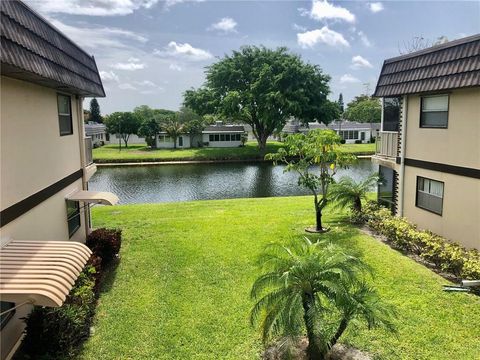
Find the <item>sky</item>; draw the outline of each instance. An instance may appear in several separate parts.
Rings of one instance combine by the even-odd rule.
[[[86,51],[95,57],[107,96],[99,99],[102,115],[117,111],[130,111],[139,105],[176,110],[182,105],[183,91],[203,85],[205,67],[244,45],[263,45],[270,48],[285,46],[308,62],[319,65],[323,71],[331,76],[329,98],[336,101],[341,92],[346,103],[359,94],[373,92],[384,59],[397,56],[405,50],[405,44],[417,36],[432,42],[443,36],[450,40],[480,33],[480,1],[328,1],[321,0],[301,1],[128,0],[26,0],[30,5]],[[86,99],[86,109],[90,99]]]

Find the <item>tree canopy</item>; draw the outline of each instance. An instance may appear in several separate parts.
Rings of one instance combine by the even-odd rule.
[[[93,98],[90,102],[89,119],[87,120],[92,121],[98,123],[103,123],[103,119],[101,115],[100,108],[99,104],[96,98]]]
[[[135,113],[129,112],[114,112],[106,117],[105,122],[107,129],[108,133],[114,133],[119,134],[123,141],[124,141],[125,147],[128,147],[128,141],[131,134],[137,134],[140,126],[140,119]]]
[[[200,115],[213,114],[220,115],[238,122],[246,123],[252,126],[253,133],[261,150],[265,148],[267,139],[275,130],[280,131],[291,116],[295,117],[303,122],[314,121],[321,121],[328,124],[331,120],[332,108],[325,108],[329,103],[327,96],[330,92],[328,84],[330,77],[322,72],[319,66],[306,63],[297,55],[288,52],[287,48],[278,48],[274,50],[263,47],[251,46],[245,46],[208,67],[206,71],[206,81],[203,87],[186,91],[184,95],[184,105],[191,108]]]
[[[360,95],[362,96],[358,96],[347,105],[347,108],[344,114],[344,118],[352,121],[356,121],[364,123],[379,123],[381,120],[381,104],[379,99],[370,97],[365,95]]]

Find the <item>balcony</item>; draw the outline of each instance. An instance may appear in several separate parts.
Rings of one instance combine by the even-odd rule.
[[[92,138],[90,137],[86,137],[85,139],[84,137],[85,147],[85,166],[88,166],[92,164],[93,162],[93,152],[92,154],[93,147]]]
[[[398,140],[398,132],[388,131],[380,131],[377,137],[376,146],[376,156],[394,158],[397,156]]]

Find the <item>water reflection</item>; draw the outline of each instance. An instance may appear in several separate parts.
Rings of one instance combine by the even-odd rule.
[[[298,176],[294,173],[284,173],[284,166],[276,166],[266,163],[225,163],[223,164],[198,164],[119,167],[108,167],[100,168],[90,181],[89,186],[90,190],[109,191],[116,193],[120,199],[120,203],[146,203],[169,202],[209,199],[306,195],[308,191],[298,186],[297,182]],[[338,171],[337,177],[348,175],[357,180],[363,179],[379,168],[368,160],[361,160],[356,164],[348,169]]]

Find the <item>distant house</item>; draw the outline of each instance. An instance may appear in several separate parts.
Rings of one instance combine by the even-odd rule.
[[[110,137],[110,133],[109,135],[106,131],[106,125],[98,123],[93,122],[89,122],[84,125],[86,137],[90,137],[92,139],[92,143],[94,147],[97,147],[102,146],[107,143],[109,143]]]
[[[385,60],[379,77],[374,96],[382,98],[382,125],[377,144],[376,155],[371,159],[378,165],[382,181],[378,187],[378,201],[392,209],[392,213],[404,217],[423,228],[460,243],[466,247],[480,249],[480,64],[480,34],[438,45],[415,52]]]
[[[146,144],[146,141],[144,137],[141,137],[135,134],[130,134],[130,136],[128,142],[129,146],[131,144]],[[117,142],[122,141],[123,144],[123,140],[118,134],[114,133],[116,134],[108,134],[110,139],[110,142],[115,143],[119,143]]]
[[[165,132],[161,132],[157,135],[156,140],[156,147],[159,148],[174,148],[174,142],[172,137],[170,136]],[[179,136],[178,136],[176,140],[176,148],[189,148],[191,147],[189,134],[183,134]]]
[[[362,123],[343,120],[344,121],[335,121],[328,125],[328,126],[322,123],[312,122],[307,125],[302,125],[298,119],[291,119],[285,126],[281,132],[285,134],[306,133],[311,130],[318,129],[327,129],[334,130],[347,143],[354,143],[359,142],[364,143],[368,143],[371,139],[376,137],[380,128],[380,123]]]
[[[242,137],[246,136],[245,129],[243,125],[224,125],[223,122],[218,121],[213,125],[207,126],[202,133],[203,138],[203,142],[205,146],[214,147],[238,147],[243,144]]]

